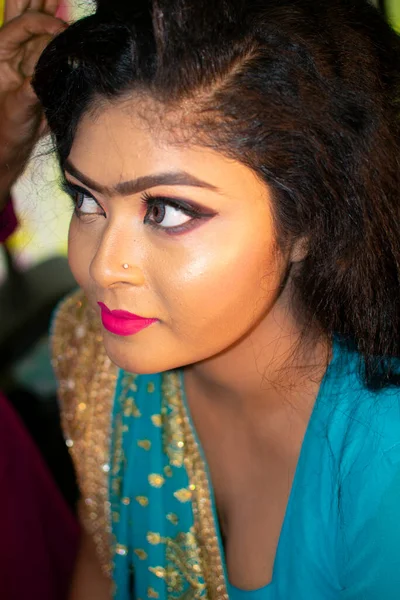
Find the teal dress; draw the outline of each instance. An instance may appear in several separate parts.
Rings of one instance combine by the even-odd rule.
[[[400,392],[398,388],[390,388],[374,393],[365,388],[358,374],[358,356],[335,342],[332,360],[321,385],[303,442],[278,544],[271,583],[260,590],[244,591],[233,587],[228,580],[209,471],[189,413],[184,390],[184,374],[180,372],[136,376],[119,371],[113,413],[110,476],[109,480],[114,548],[113,574],[116,600],[155,598],[168,600],[190,598],[245,600],[398,600],[400,596]]]

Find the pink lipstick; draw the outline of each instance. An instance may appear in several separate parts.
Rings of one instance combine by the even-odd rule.
[[[102,323],[105,329],[116,335],[125,336],[133,335],[157,321],[157,319],[149,318],[144,318],[124,310],[110,310],[103,302],[97,302],[101,310],[101,315]]]

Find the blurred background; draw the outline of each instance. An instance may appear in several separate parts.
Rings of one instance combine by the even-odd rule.
[[[38,148],[25,173],[18,183],[14,191],[14,197],[17,211],[21,226],[10,240],[10,246],[17,264],[23,268],[27,268],[55,254],[66,255],[68,225],[71,212],[70,202],[60,190],[58,184],[58,174],[54,159],[49,155],[50,151],[49,142],[45,140]],[[63,0],[58,14],[67,22],[71,22],[91,12],[93,6],[91,0]],[[0,262],[0,280],[4,279],[5,271],[5,262],[3,256]],[[4,0],[0,0],[0,13],[2,16]]]
[[[389,20],[392,24],[395,29],[400,33],[400,0],[382,0],[380,4],[381,9],[385,12]]]
[[[76,286],[69,270],[66,256],[68,226],[72,210],[70,199],[59,189],[59,177],[56,162],[52,155],[49,139],[44,139],[38,146],[24,173],[13,190],[13,200],[19,223],[15,233],[0,248],[0,360],[0,390],[5,393],[27,428],[70,506],[74,507],[78,495],[71,463],[61,432],[56,394],[56,385],[51,366],[49,347],[49,328],[53,312],[59,301]],[[59,16],[69,23],[93,10],[90,0],[66,0],[60,5]],[[0,0],[0,25],[3,17],[4,0]]]

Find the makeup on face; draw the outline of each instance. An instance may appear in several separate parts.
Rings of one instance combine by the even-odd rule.
[[[197,203],[180,198],[168,197],[161,195],[154,195],[147,191],[142,194],[140,201],[144,215],[143,223],[151,227],[156,231],[170,235],[178,235],[192,230],[202,223],[218,214]],[[90,191],[65,178],[62,184],[62,188],[71,198],[76,216],[83,219],[97,215],[107,218],[106,210]],[[98,184],[92,183],[95,188],[99,188]],[[133,186],[134,181],[128,182]],[[85,181],[86,176],[81,175]],[[153,178],[158,180],[161,176]],[[182,173],[176,175],[182,177]]]
[[[263,327],[262,338],[268,340],[276,315],[275,306],[281,293],[281,283],[286,271],[286,260],[277,250],[271,199],[267,188],[247,166],[210,149],[171,143],[169,131],[154,133],[135,111],[126,114],[117,105],[106,107],[95,120],[84,117],[78,129],[65,170],[68,188],[75,209],[69,232],[69,263],[76,280],[84,290],[91,305],[97,310],[98,301],[106,302],[108,306],[100,304],[106,350],[113,363],[133,373],[151,373],[163,371],[217,357],[245,344],[248,337]],[[116,313],[114,309],[123,308],[133,313]],[[134,335],[146,328],[146,334]]]
[[[110,310],[103,302],[97,302],[101,310],[101,318],[104,328],[111,333],[121,336],[128,336],[133,335],[148,327],[157,321],[157,319],[151,318],[147,318],[139,316],[124,310]]]

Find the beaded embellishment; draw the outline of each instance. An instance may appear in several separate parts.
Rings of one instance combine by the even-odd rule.
[[[118,368],[107,357],[102,341],[101,326],[95,313],[88,305],[83,292],[79,290],[62,302],[57,312],[52,331],[52,362],[59,384],[58,394],[60,403],[62,427],[67,445],[73,458],[82,499],[80,510],[81,521],[94,540],[101,566],[106,574],[111,574],[111,538],[110,509],[108,489],[108,479],[110,467],[110,428],[112,408]]]

